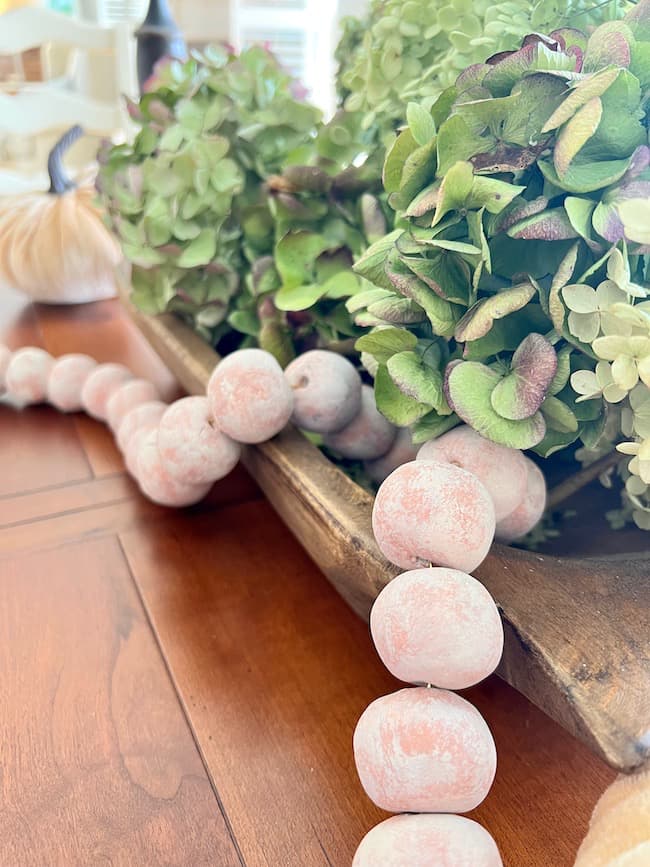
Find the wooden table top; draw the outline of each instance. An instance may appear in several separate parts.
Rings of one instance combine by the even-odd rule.
[[[129,479],[108,430],[84,416],[63,416],[44,406],[16,411],[0,406],[0,855],[2,867],[209,865],[220,867],[348,867],[362,834],[384,817],[364,796],[354,770],[350,740],[356,720],[369,701],[398,687],[375,655],[366,625],[353,615],[273,513],[251,479],[239,468],[198,507],[174,513],[146,502]],[[581,745],[500,680],[494,678],[465,695],[481,709],[493,731],[499,753],[498,777],[487,801],[472,814],[495,836],[507,867],[571,867],[594,803],[615,775]],[[179,394],[175,382],[114,301],[72,308],[32,307],[17,296],[4,293],[0,301],[0,339],[11,346],[42,345],[55,355],[85,350],[101,361],[119,360],[158,384],[167,400]]]

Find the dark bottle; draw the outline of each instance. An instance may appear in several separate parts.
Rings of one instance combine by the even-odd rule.
[[[183,60],[187,58],[187,50],[181,33],[174,20],[166,0],[150,0],[146,18],[135,33],[137,44],[137,66],[139,86],[142,93],[144,85],[151,75],[156,63],[164,57],[171,57]]]

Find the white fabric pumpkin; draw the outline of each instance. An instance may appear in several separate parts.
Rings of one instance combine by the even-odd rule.
[[[27,294],[32,300],[44,303],[63,304],[81,303],[113,297],[116,293],[116,268],[122,260],[119,245],[103,224],[100,213],[94,203],[95,191],[93,186],[86,184],[78,187],[66,176],[61,162],[64,151],[83,133],[80,127],[74,127],[56,143],[47,161],[51,187],[49,191],[0,198],[0,283]]]

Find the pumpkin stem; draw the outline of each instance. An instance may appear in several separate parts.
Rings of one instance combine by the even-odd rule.
[[[66,174],[62,160],[65,153],[69,148],[73,144],[83,135],[83,128],[79,125],[75,125],[64,134],[54,145],[48,157],[48,161],[47,165],[50,184],[49,192],[53,194],[60,195],[72,189],[76,188],[76,183]]]

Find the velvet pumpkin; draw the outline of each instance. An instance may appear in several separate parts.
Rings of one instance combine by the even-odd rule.
[[[579,850],[574,867],[646,867],[650,862],[650,770],[639,773],[619,776],[600,798],[592,814],[588,833]]]
[[[62,163],[63,154],[83,133],[77,125],[66,133],[53,148],[48,160],[50,187],[48,193],[38,192],[0,198],[0,284],[23,292],[38,302],[58,304],[81,303],[115,296],[115,269],[122,259],[118,244],[103,224],[100,213],[94,203],[95,191],[93,186],[86,184],[78,186],[66,175]]]

